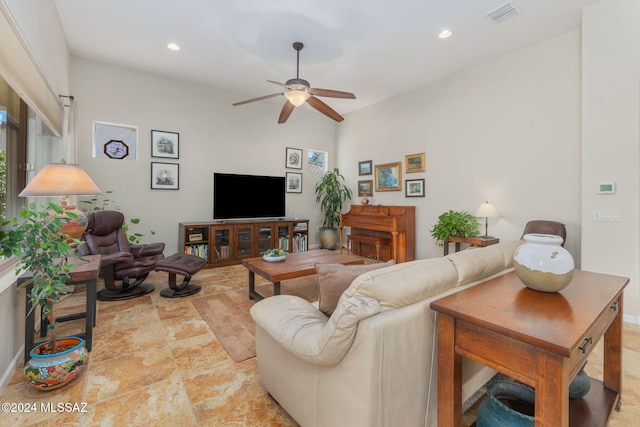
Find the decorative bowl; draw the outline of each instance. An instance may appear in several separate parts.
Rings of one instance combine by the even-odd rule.
[[[271,256],[263,255],[263,259],[268,262],[278,262],[283,261],[286,259],[286,255],[282,256],[275,256],[277,257]]]

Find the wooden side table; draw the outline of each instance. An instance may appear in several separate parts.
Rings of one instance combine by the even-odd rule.
[[[460,249],[461,243],[477,246],[483,247],[499,243],[499,239],[492,237],[488,238],[480,237],[470,237],[472,238],[456,237],[455,236],[448,239],[444,243],[444,254],[445,256],[449,254],[449,243],[455,243],[455,252],[458,252]]]
[[[571,284],[559,293],[543,293],[526,288],[514,272],[502,276],[433,302],[430,307],[438,313],[438,427],[456,427],[461,425],[462,356],[491,367],[504,374],[535,388],[535,425],[548,427],[587,426],[605,426],[613,408],[619,410],[622,375],[622,317],[623,289],[630,282],[627,278],[575,270]],[[603,382],[592,379],[590,392],[581,399],[569,400],[567,387],[582,367],[595,345],[604,335],[604,369]]]
[[[85,318],[85,332],[75,336],[85,339],[85,348],[90,352],[92,348],[92,329],[96,321],[96,311],[97,281],[99,274],[101,263],[101,255],[87,255],[80,258],[70,257],[68,262],[76,265],[70,272],[70,279],[65,283],[68,285],[80,283],[86,283],[86,311],[81,313],[76,313],[57,317],[55,321],[62,322]],[[32,306],[27,296],[26,303],[26,313],[31,312],[25,319],[25,351],[24,358],[25,364],[30,358],[29,353],[34,347],[43,341],[34,342],[35,318],[35,311],[31,311]],[[41,318],[40,336],[45,338],[48,323],[47,319]],[[17,279],[18,287],[27,280],[32,277],[32,273],[26,272]],[[25,287],[27,295],[31,292],[32,285]]]

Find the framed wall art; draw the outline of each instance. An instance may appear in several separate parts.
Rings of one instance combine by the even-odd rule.
[[[153,157],[179,159],[179,133],[156,130],[151,130],[151,156]]]
[[[286,193],[302,193],[302,173],[286,172]]]
[[[179,164],[155,162],[151,162],[151,189],[179,190]]]
[[[358,196],[360,197],[367,196],[371,196],[373,192],[373,180],[360,180],[362,181],[358,181]]]
[[[405,180],[405,197],[425,197],[425,192],[424,188],[425,184],[425,178],[421,179],[413,179],[409,180],[409,179]]]
[[[416,153],[418,154],[405,155],[405,169],[406,173],[410,173],[425,172],[426,170],[426,157],[425,153]]]
[[[294,148],[286,147],[286,168],[298,169],[302,169],[303,150]]]
[[[93,158],[124,160],[137,160],[137,127],[103,122],[93,121]]]
[[[372,173],[372,163],[371,159],[366,161],[362,161],[358,163],[358,173],[360,176],[371,175]]]
[[[375,191],[402,191],[402,166],[401,162],[393,162],[395,163],[390,163],[375,165]]]

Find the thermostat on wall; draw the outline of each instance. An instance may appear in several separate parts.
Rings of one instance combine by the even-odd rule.
[[[602,183],[598,183],[598,194],[614,194],[616,190],[616,186],[615,182],[600,182]]]

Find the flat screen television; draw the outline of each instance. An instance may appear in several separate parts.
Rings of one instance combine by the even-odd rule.
[[[266,176],[219,173],[213,173],[213,219],[268,218],[285,217],[285,178],[278,176]]]

